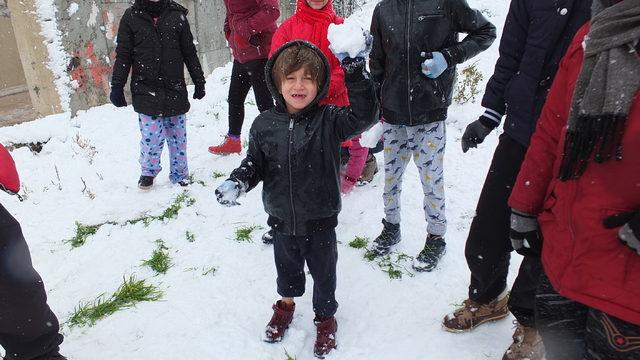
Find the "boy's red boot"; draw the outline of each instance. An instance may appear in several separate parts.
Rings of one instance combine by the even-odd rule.
[[[337,348],[335,336],[337,331],[337,323],[335,317],[331,317],[321,321],[314,319],[317,329],[317,335],[315,344],[314,349],[314,353],[316,357],[322,359],[333,349]]]
[[[285,332],[292,320],[295,309],[295,304],[289,305],[286,304],[281,301],[277,301],[272,307],[274,312],[272,317],[265,330],[265,337],[263,341],[273,343],[280,342]]]
[[[241,152],[241,139],[234,139],[227,135],[224,139],[223,143],[219,145],[213,146],[208,147],[208,151],[211,153],[221,155],[232,154]]]

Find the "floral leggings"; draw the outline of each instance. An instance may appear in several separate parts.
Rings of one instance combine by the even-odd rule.
[[[139,114],[139,124],[141,133],[140,154],[141,175],[155,177],[162,169],[160,164],[161,154],[166,140],[169,149],[170,161],[170,171],[169,178],[172,183],[177,183],[187,178],[188,174],[187,156],[186,123],[186,114],[169,117],[152,116]]]

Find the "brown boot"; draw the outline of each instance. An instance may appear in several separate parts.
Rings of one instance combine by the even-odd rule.
[[[471,330],[481,324],[485,322],[501,319],[507,316],[509,312],[507,305],[508,301],[508,294],[487,304],[481,304],[469,299],[465,300],[462,307],[455,310],[453,314],[449,314],[444,317],[443,324],[444,329],[451,332],[463,332]]]
[[[378,168],[375,156],[372,154],[368,154],[362,173],[358,181],[358,186],[365,185],[372,181],[375,175],[378,171]]]
[[[536,329],[537,328],[524,326],[520,324],[515,320],[514,321],[516,328],[512,337],[513,338],[513,342],[503,355],[502,360],[540,360],[544,358],[545,352],[544,346],[541,338]]]
[[[265,330],[265,336],[264,341],[271,343],[280,342],[285,332],[292,320],[295,309],[295,304],[291,305],[286,305],[281,301],[277,301],[272,307],[274,312],[272,317]]]
[[[333,349],[337,348],[336,340],[335,335],[337,331],[337,323],[335,317],[331,317],[322,321],[314,320],[317,328],[317,336],[316,341],[314,347],[314,353],[317,358],[323,359],[325,355],[329,353]]]

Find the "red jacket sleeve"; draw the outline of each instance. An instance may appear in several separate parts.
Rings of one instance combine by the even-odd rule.
[[[583,57],[582,42],[587,31],[584,26],[576,35],[572,43],[560,64],[552,86],[549,92],[535,131],[508,202],[510,207],[522,212],[532,214],[539,214],[542,210],[544,200],[557,174],[554,168],[558,158],[562,156],[562,151],[559,147],[568,120],[573,92],[577,75]]]
[[[280,15],[279,4],[277,0],[258,0],[256,1],[258,9],[252,16],[237,22],[234,21],[234,30],[243,38],[248,41],[252,34],[253,35],[259,33],[268,28],[277,20]]]
[[[1,143],[0,145],[0,189],[15,194],[20,190],[20,182],[15,163],[11,155]]]

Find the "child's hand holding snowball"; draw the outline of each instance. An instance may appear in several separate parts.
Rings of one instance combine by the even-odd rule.
[[[358,68],[364,67],[365,62],[368,57],[371,50],[373,38],[368,30],[363,30],[355,20],[347,19],[344,24],[337,25],[333,24],[329,25],[328,34],[328,39],[330,43],[329,48],[332,52],[341,62],[346,73],[352,73]],[[361,34],[361,36],[355,35],[352,34]]]
[[[227,207],[238,205],[240,204],[235,200],[240,196],[241,188],[240,184],[238,182],[231,180],[227,180],[221,184],[215,191],[216,196],[216,200],[222,205],[229,206]]]

